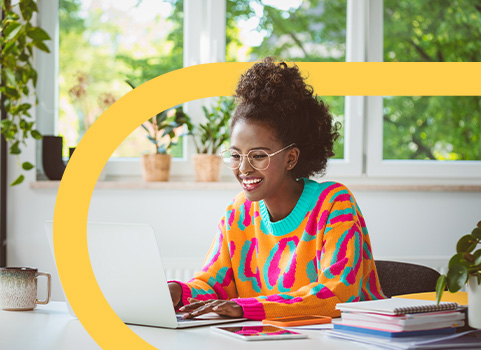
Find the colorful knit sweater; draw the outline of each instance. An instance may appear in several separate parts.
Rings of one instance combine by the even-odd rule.
[[[253,202],[247,201],[242,191],[227,208],[225,216],[221,219],[217,235],[209,251],[202,270],[188,283],[179,282],[183,289],[182,302],[187,305],[189,296],[200,300],[213,299],[233,300],[243,308],[244,317],[255,320],[284,316],[312,314],[334,316],[341,314],[334,308],[337,303],[385,298],[381,290],[372,254],[370,242],[364,220],[352,194],[344,185],[333,182],[318,183],[304,178],[304,189],[295,207],[287,217],[277,222],[271,222],[267,208],[263,201]]]

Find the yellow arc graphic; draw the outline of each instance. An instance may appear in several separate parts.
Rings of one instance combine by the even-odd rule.
[[[111,155],[124,139],[141,124],[161,111],[185,102],[208,97],[233,95],[237,81],[242,73],[250,67],[253,63],[214,63],[185,68],[165,74],[143,84],[114,103],[92,126],[81,140],[66,170],[59,187],[54,214],[54,248],[58,271],[64,290],[71,305],[83,326],[103,350],[136,349],[155,349],[139,337],[122,322],[107,303],[95,279],[90,263],[87,245],[87,221],[89,204],[98,176]],[[405,95],[481,95],[481,63],[476,62],[468,63],[314,63],[297,63],[318,95],[378,95],[382,96]]]

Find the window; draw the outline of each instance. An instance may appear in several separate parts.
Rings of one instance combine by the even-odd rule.
[[[464,160],[481,160],[481,97],[445,96],[403,96],[384,98],[383,119],[383,159]],[[422,62],[481,61],[481,12],[473,2],[464,1],[428,3],[420,1],[408,0],[402,1],[384,0],[384,62],[409,61]]]
[[[68,147],[75,147],[87,130],[102,113],[106,109],[119,98],[131,90],[126,80],[137,86],[157,76],[182,67],[182,8],[176,9],[170,1],[145,0],[141,1],[133,0],[123,1],[59,0],[59,114],[58,133],[64,137],[64,156],[68,155]],[[145,130],[139,126],[116,150],[112,157],[139,157],[141,153],[154,152],[155,146],[147,139]],[[172,153],[174,157],[182,157],[182,141]]]
[[[368,165],[367,174],[374,176],[459,177],[474,177],[481,168],[481,147],[481,98],[477,96],[384,96],[386,97],[368,97],[368,122],[369,132]],[[372,10],[373,25],[371,29],[370,38],[375,49],[370,52],[370,60],[390,62],[426,62],[481,61],[481,35],[481,11],[470,1],[438,2],[434,4],[413,0],[396,1],[392,0],[375,1],[377,8]]]
[[[78,7],[67,14],[68,26],[86,26],[86,36],[78,38],[79,43],[89,42],[93,48],[96,42],[102,42],[110,30],[113,35],[109,41],[115,43],[115,47],[95,55],[115,54],[116,64],[108,72],[97,72],[95,64],[88,70],[89,74],[111,74],[118,72],[139,83],[177,67],[211,62],[232,61],[251,61],[267,55],[274,55],[285,60],[306,61],[481,61],[481,11],[470,0],[434,3],[414,0],[341,0],[287,0],[283,1],[261,0],[172,0],[166,1],[132,0],[131,8],[140,11],[140,6],[169,6],[170,10],[151,21],[154,26],[159,25],[158,36],[149,37],[151,52],[140,52],[137,57],[133,49],[126,49],[122,32],[124,28],[116,20],[99,12],[86,16],[78,0],[60,0],[61,4]],[[337,119],[343,122],[342,139],[336,150],[338,157],[329,163],[328,176],[387,178],[422,177],[473,179],[481,172],[481,97],[379,96],[347,96],[343,97],[325,97]],[[54,89],[46,78],[54,71],[51,65],[39,71],[39,97],[41,101],[38,111],[40,131],[49,134],[56,119],[55,96],[49,96],[47,92]],[[191,175],[192,169],[188,155],[194,152],[189,142],[183,142],[185,158],[172,167],[172,175]],[[141,166],[123,166],[125,161],[109,161],[108,168],[116,174],[138,176]],[[41,2],[40,18],[46,28],[51,28],[52,16],[57,16],[50,2]],[[97,95],[103,93],[124,93],[129,90],[121,78],[111,87],[99,88]],[[200,106],[209,101],[193,101],[187,104],[186,112],[195,120],[202,117]],[[71,73],[69,85],[61,93],[64,99],[79,77]],[[97,9],[112,2],[85,2],[85,6]],[[39,67],[52,58],[38,54]],[[72,39],[60,45],[74,45]],[[68,78],[58,82],[67,86]],[[42,99],[50,100],[50,105],[42,103]],[[60,22],[65,14],[59,11]],[[139,66],[150,69],[135,70]]]

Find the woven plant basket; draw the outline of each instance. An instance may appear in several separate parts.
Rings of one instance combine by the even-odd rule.
[[[155,181],[168,181],[169,179],[171,159],[171,155],[163,154],[144,154],[142,157],[142,173],[144,181],[152,182]]]
[[[193,156],[196,178],[196,182],[218,182],[220,178],[221,166],[222,161],[220,155],[201,154],[197,154]]]

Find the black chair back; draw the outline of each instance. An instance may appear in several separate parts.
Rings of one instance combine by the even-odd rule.
[[[391,297],[396,295],[435,291],[437,281],[440,274],[435,270],[429,267],[408,263],[390,261],[376,260],[376,268],[383,293],[388,297]]]

